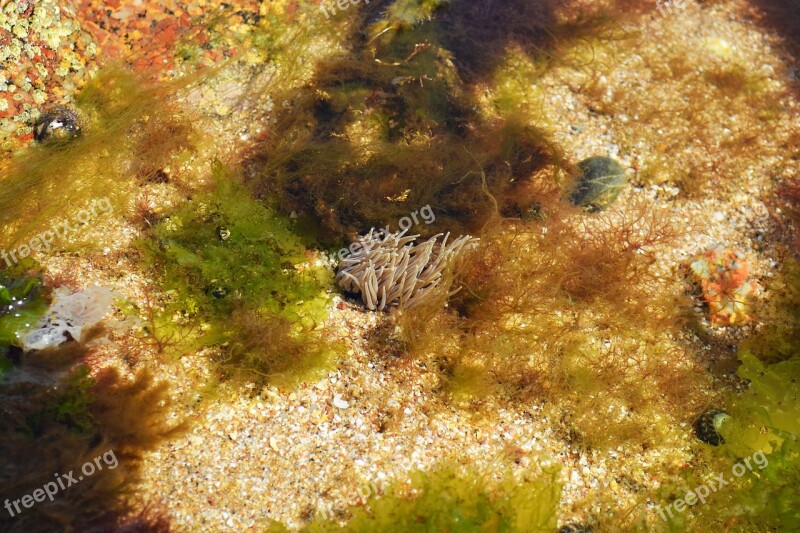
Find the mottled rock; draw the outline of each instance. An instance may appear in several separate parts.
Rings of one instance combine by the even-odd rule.
[[[582,174],[576,180],[575,186],[570,196],[571,202],[575,205],[587,208],[591,211],[600,211],[609,206],[619,195],[626,182],[626,171],[618,162],[610,158],[601,156],[594,156],[579,162],[578,167]]]

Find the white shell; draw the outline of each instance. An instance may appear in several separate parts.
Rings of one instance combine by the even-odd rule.
[[[334,406],[341,409],[345,409],[349,407],[349,403],[346,401],[342,399],[341,394],[337,393],[334,397],[332,402]]]

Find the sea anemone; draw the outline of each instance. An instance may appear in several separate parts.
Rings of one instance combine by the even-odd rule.
[[[399,309],[409,309],[449,289],[445,274],[459,254],[477,243],[477,239],[467,235],[458,237],[448,244],[449,233],[445,234],[442,243],[437,242],[441,234],[437,234],[425,242],[414,243],[418,235],[404,236],[406,231],[381,235],[382,231],[373,228],[350,247],[353,253],[339,263],[336,281],[341,288],[351,293],[360,294],[365,305],[370,310],[383,310],[388,306],[395,306]]]

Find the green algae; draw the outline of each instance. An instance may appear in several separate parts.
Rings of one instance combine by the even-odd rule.
[[[171,299],[163,311],[149,320],[147,332],[163,350],[171,337],[182,340],[170,349],[188,350],[216,344],[222,351],[218,361],[224,375],[245,373],[261,379],[288,383],[306,377],[330,364],[334,351],[332,345],[322,340],[319,328],[327,316],[332,273],[326,268],[315,265],[306,248],[312,244],[311,236],[302,234],[302,225],[253,200],[223,167],[217,163],[214,168],[216,183],[213,191],[198,194],[153,228],[150,237],[140,243],[144,261],[161,280],[161,285]]]
[[[414,532],[455,531],[476,533],[486,531],[510,532],[555,531],[557,523],[556,514],[561,491],[557,468],[545,469],[540,475],[526,475],[518,480],[510,473],[491,479],[473,470],[466,470],[451,464],[443,464],[428,472],[418,471],[411,472],[409,485],[397,483],[388,488],[385,495],[372,495],[364,505],[350,507],[348,513],[352,517],[341,527],[336,521],[320,518],[303,528],[306,532],[324,532],[341,531],[364,532],[396,530]],[[278,532],[289,531],[283,526],[275,523],[268,531]]]
[[[49,304],[47,288],[43,286],[42,277],[35,275],[24,274],[16,277],[10,277],[4,273],[0,273],[0,348],[5,350],[12,346],[20,346],[19,334],[34,325],[47,309]]]
[[[794,531],[800,528],[800,497],[796,489],[800,480],[800,367],[800,358],[796,354],[792,359],[766,365],[744,349],[740,355],[742,363],[737,373],[742,378],[748,380],[748,388],[743,395],[730,398],[728,410],[732,416],[719,429],[725,440],[724,444],[698,453],[700,460],[718,474],[723,474],[728,483],[712,492],[703,505],[699,504],[683,513],[668,519],[670,530],[687,530],[698,526],[723,528],[728,524],[735,524],[740,531]],[[660,492],[667,497],[657,499],[667,504],[689,491],[710,481],[693,469],[683,474],[681,483],[666,483]],[[737,476],[734,467],[745,473]]]

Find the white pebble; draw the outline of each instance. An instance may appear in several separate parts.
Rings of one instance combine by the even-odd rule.
[[[333,405],[338,408],[343,409],[345,409],[349,407],[349,403],[346,401],[342,399],[341,394],[336,394],[333,399]]]

